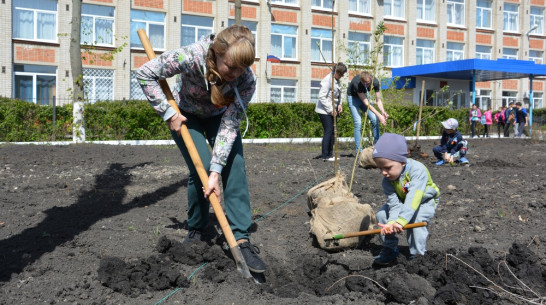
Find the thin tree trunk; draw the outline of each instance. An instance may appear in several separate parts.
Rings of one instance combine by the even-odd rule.
[[[73,86],[72,90],[73,106],[73,141],[77,142],[81,142],[85,141],[84,112],[84,95],[83,72],[81,54],[80,38],[81,22],[81,10],[82,0],[72,0],[72,15],[70,41],[70,57],[71,67]]]
[[[235,0],[235,24],[242,25],[241,6],[241,0]]]

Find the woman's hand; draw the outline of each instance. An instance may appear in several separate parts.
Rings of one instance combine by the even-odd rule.
[[[181,125],[187,121],[187,118],[177,112],[176,114],[171,117],[168,121],[169,126],[170,130],[175,131],[173,132],[179,133],[181,128]]]
[[[378,223],[378,227],[379,225],[381,228],[381,235],[388,235],[396,233],[400,233],[403,232],[403,228],[400,224],[395,222],[396,223],[388,224],[384,224]]]
[[[204,197],[207,198],[211,195],[210,194],[214,192],[214,193],[218,198],[220,197],[219,178],[219,173],[215,172],[211,172],[209,176],[207,189],[206,190],[203,186]]]

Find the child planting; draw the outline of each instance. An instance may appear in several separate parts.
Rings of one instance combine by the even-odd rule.
[[[440,145],[435,146],[433,149],[434,154],[438,160],[435,164],[439,166],[445,163],[453,164],[458,157],[461,164],[468,164],[469,162],[465,157],[467,152],[468,144],[466,140],[463,140],[461,133],[457,130],[458,126],[458,122],[455,118],[451,118],[447,120],[442,122],[444,129],[442,136]]]

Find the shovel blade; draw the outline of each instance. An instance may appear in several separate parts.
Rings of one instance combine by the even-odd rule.
[[[241,251],[240,247],[237,244],[237,246],[230,248],[230,250],[236,264],[237,270],[242,274],[244,278],[252,278],[252,276],[244,258]]]

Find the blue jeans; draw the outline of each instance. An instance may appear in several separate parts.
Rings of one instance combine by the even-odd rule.
[[[354,131],[355,146],[355,150],[358,154],[361,138],[362,126],[362,119],[359,110],[361,110],[365,113],[368,107],[358,98],[353,98],[352,96],[348,96],[348,103],[351,114],[353,119]],[[377,116],[371,111],[368,111],[368,118],[372,125],[374,141],[374,145],[380,137],[380,130]]]
[[[334,117],[330,115],[326,114],[322,114],[318,114],[323,126],[324,134],[322,142],[322,151],[321,155],[322,159],[327,159],[334,156],[334,126],[333,128],[334,121]]]

